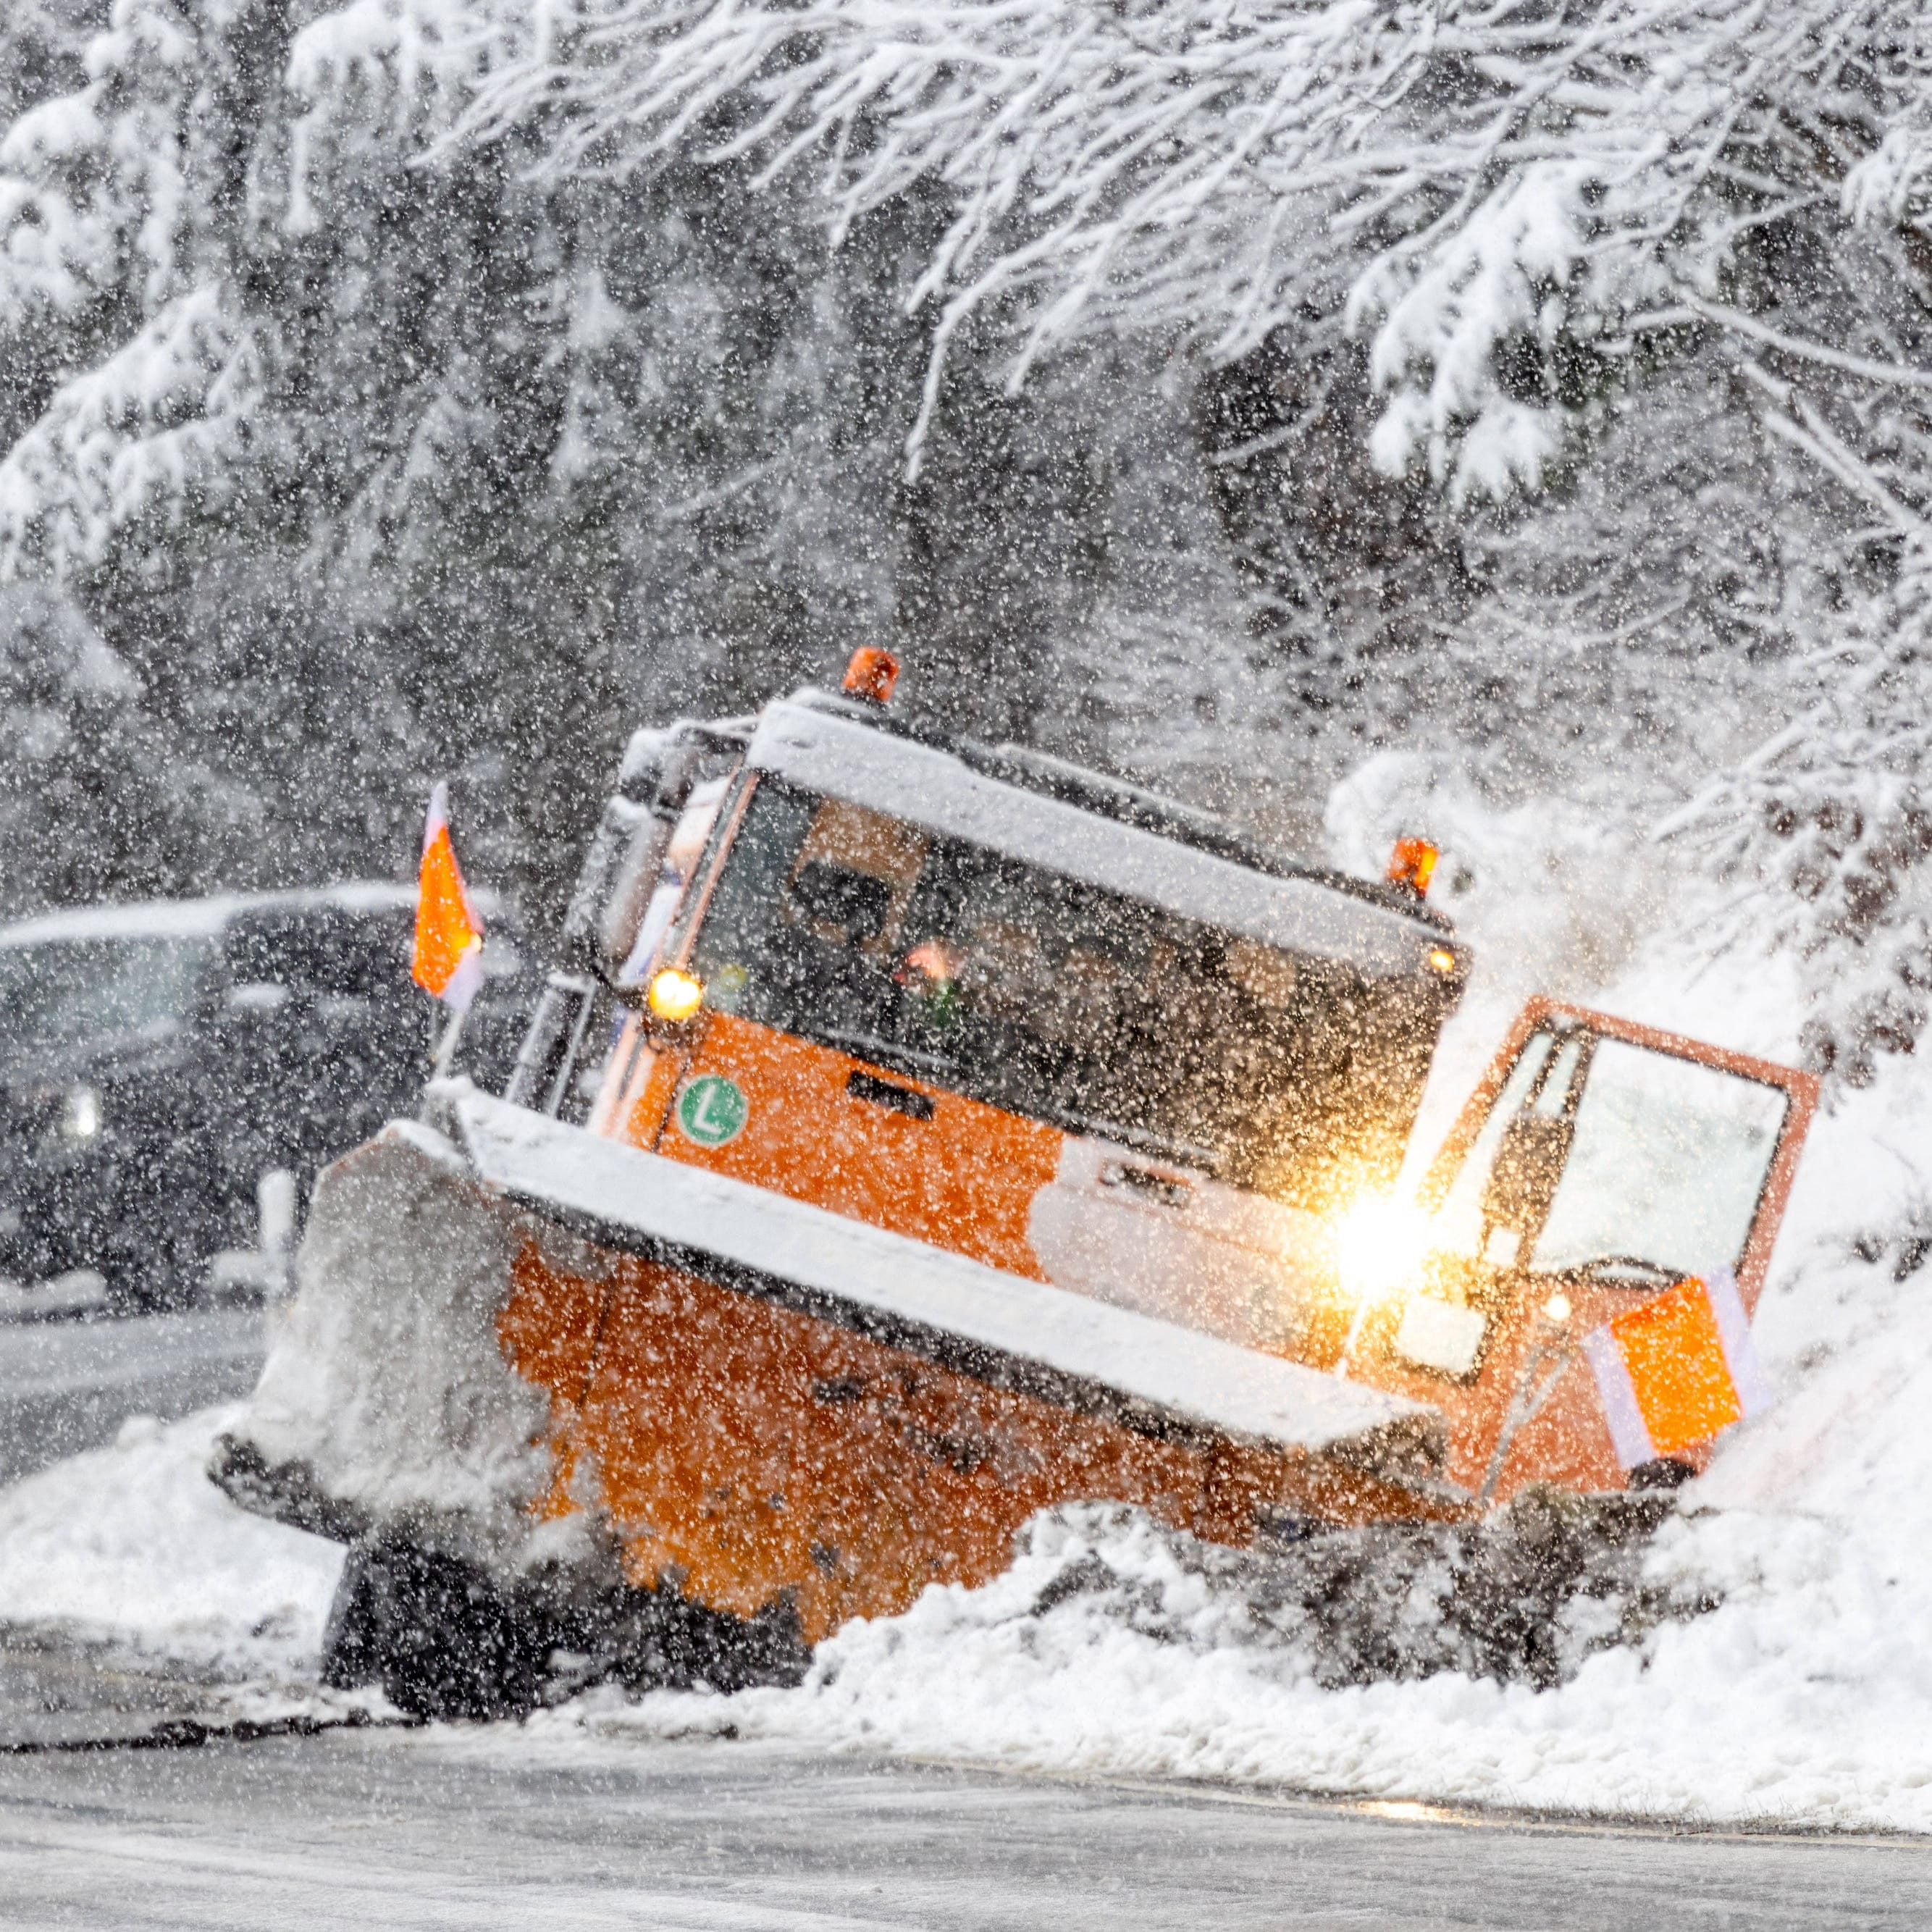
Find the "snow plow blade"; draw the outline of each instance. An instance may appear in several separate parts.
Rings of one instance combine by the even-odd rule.
[[[458,1089],[441,1096],[442,1132],[400,1124],[329,1169],[319,1187],[300,1263],[300,1293],[274,1343],[249,1418],[225,1448],[222,1480],[250,1505],[342,1538],[432,1546],[506,1587],[546,1565],[660,1594],[754,1629],[783,1626],[808,1648],[852,1616],[896,1614],[932,1581],[977,1584],[1005,1568],[1019,1526],[1042,1507],[1095,1498],[1140,1504],[1170,1526],[1237,1545],[1315,1523],[1458,1513],[1432,1492],[1443,1448],[1441,1418],[1429,1406],[1042,1283]]]

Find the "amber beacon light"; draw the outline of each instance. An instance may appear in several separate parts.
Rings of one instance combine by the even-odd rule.
[[[1411,837],[1399,838],[1394,844],[1385,877],[1389,883],[1406,887],[1418,899],[1426,897],[1439,856],[1436,846],[1422,838]]]
[[[890,700],[900,670],[898,661],[891,652],[878,646],[863,646],[853,652],[842,682],[844,693],[882,706]]]

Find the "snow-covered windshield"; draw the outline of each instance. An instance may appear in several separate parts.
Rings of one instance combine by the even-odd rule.
[[[182,1021],[190,1007],[201,975],[216,952],[216,941],[211,937],[152,934],[56,940],[0,949],[0,1052],[13,1054],[125,1036],[159,1035]]]
[[[906,1070],[1034,1118],[1163,1154],[1276,1192],[1304,1194],[1337,1158],[1340,1126],[1412,1113],[1428,1043],[1412,1053],[1415,1016],[1376,1006],[1394,1000],[1340,970],[994,854],[766,778],[758,786],[711,901],[692,958],[711,1005]]]

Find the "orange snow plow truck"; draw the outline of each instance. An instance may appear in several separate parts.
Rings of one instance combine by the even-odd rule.
[[[1562,1004],[1532,1004],[1420,1183],[1394,1192],[1436,1044],[1471,962],[1426,896],[1432,851],[1404,841],[1388,881],[1364,882],[1282,859],[1205,814],[1046,757],[914,731],[890,711],[891,659],[861,652],[842,694],[806,690],[746,718],[638,734],[567,919],[565,946],[503,1098],[453,1078],[431,1084],[421,1120],[398,1123],[323,1174],[260,1388],[215,1469],[239,1500],[352,1544],[329,1632],[329,1669],[430,1713],[516,1707],[592,1675],[725,1685],[796,1677],[814,1644],[850,1618],[899,1612],[930,1584],[980,1584],[1004,1568],[1026,1519],[1050,1505],[1112,1499],[1216,1543],[1264,1547],[1330,1526],[1478,1516],[1532,1482],[1594,1493],[1681,1480],[1744,1407],[1732,1381],[1816,1095],[1810,1076]],[[1589,1344],[1653,1308],[1637,1410]]]

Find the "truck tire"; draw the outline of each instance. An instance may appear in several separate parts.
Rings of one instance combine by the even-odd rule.
[[[378,1684],[391,1702],[411,1716],[425,1720],[488,1719],[526,1714],[538,1704],[554,1639],[547,1620],[532,1617],[464,1558],[393,1540],[351,1545],[328,1621],[323,1646],[323,1682],[340,1689]]]
[[[595,1682],[614,1679],[631,1690],[700,1686],[722,1691],[800,1682],[811,1660],[788,1600],[747,1620],[687,1602],[674,1591],[622,1588],[610,1596],[584,1596],[542,1579],[508,1592],[463,1558],[390,1535],[352,1543],[325,1629],[322,1682],[346,1690],[376,1684],[398,1708],[422,1720],[481,1720],[520,1716]]]
[[[1674,1490],[1694,1478],[1696,1472],[1689,1464],[1672,1458],[1660,1458],[1635,1466],[1628,1473],[1627,1481],[1630,1490],[1638,1492]]]

